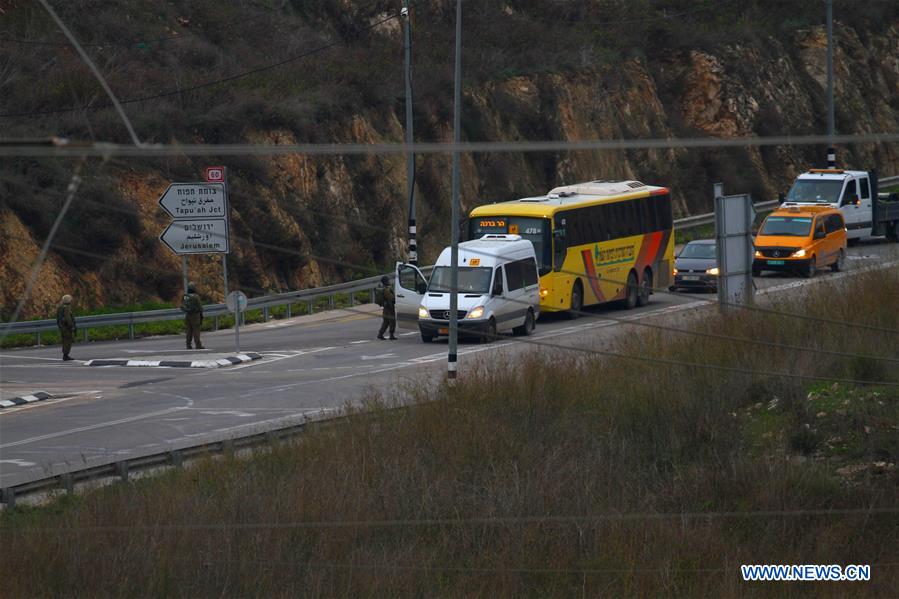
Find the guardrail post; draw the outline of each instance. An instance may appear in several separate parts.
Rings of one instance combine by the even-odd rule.
[[[374,288],[373,288],[371,289],[370,290],[370,303],[372,304],[376,303],[376,292]]]
[[[74,479],[71,473],[64,473],[60,477],[61,486],[65,489],[66,493],[70,495],[74,494]]]
[[[133,340],[134,338],[134,325],[133,323],[129,323],[129,339]]]
[[[85,327],[83,330],[83,340],[84,342],[88,342],[89,340],[88,329],[89,331],[88,327]]]
[[[128,481],[129,472],[128,463],[125,461],[115,462],[115,469],[117,474],[124,483]]]
[[[13,487],[8,487],[0,490],[0,500],[5,503],[7,508],[14,508],[16,504],[15,499],[15,491]]]
[[[216,315],[213,320],[213,329],[214,331],[218,331],[219,327],[219,316]]]
[[[263,322],[268,322],[269,318],[269,310],[267,306],[266,306],[264,307],[263,308]]]
[[[335,305],[335,296],[336,295],[333,294],[329,295],[329,310],[333,310]]]
[[[312,309],[314,308],[313,304],[313,300],[309,299],[311,300],[307,300],[307,314],[313,314],[314,310]]]
[[[37,331],[36,336],[36,345],[40,346],[41,344],[41,332],[39,331]]]
[[[355,305],[355,292],[350,292],[349,299],[349,306],[352,307]]]
[[[292,305],[289,301],[286,305],[286,317],[291,319],[292,315]]]

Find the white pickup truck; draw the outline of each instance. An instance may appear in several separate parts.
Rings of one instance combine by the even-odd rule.
[[[811,169],[797,178],[783,200],[783,206],[820,205],[825,204],[838,209],[843,213],[847,231],[847,239],[851,245],[866,237],[884,235],[893,241],[899,240],[899,202],[894,194],[879,194],[877,178],[875,171],[859,171],[830,168],[826,169]]]

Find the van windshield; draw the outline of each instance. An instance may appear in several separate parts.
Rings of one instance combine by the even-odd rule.
[[[797,179],[786,196],[786,201],[796,202],[833,203],[838,203],[843,184],[843,180],[811,179]]]
[[[481,294],[489,293],[492,273],[492,267],[458,267],[458,293]],[[437,266],[433,269],[428,288],[429,292],[447,293],[451,292],[451,266]]]
[[[812,218],[806,217],[796,217],[770,216],[766,220],[759,235],[770,236],[788,236],[807,237],[811,231]]]

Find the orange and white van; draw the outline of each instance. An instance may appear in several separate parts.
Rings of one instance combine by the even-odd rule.
[[[783,207],[771,213],[764,221],[755,239],[755,251],[752,271],[757,276],[763,271],[791,271],[798,272],[807,277],[813,277],[818,269],[828,266],[835,272],[843,268],[847,245],[847,231],[841,210],[828,206],[804,206]]]

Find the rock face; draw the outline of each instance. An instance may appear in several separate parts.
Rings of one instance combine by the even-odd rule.
[[[565,72],[497,78],[464,93],[463,140],[566,140],[806,134],[825,132],[825,37],[820,27],[786,39],[767,39],[763,44],[677,51],[652,62],[637,57]],[[397,154],[355,156],[286,156],[216,160],[229,167],[232,215],[231,281],[252,294],[315,286],[383,272],[404,256],[407,206],[405,156]],[[823,148],[785,147],[713,150],[659,149],[629,151],[477,154],[462,156],[462,206],[465,213],[478,204],[543,193],[553,186],[585,180],[629,178],[671,187],[677,216],[711,210],[711,183],[722,180],[728,192],[750,192],[757,201],[774,197],[798,172],[822,160]],[[140,169],[117,162],[104,166],[102,175],[127,223],[123,234],[105,241],[79,238],[72,222],[49,252],[24,316],[46,316],[63,292],[73,292],[81,306],[174,300],[180,293],[180,260],[154,240],[168,221],[155,202],[170,180],[197,180],[205,162],[174,159],[169,163]],[[837,23],[838,45],[835,55],[838,133],[899,132],[899,26],[862,40],[857,31]],[[48,227],[36,224],[26,201],[0,203],[0,317],[8,318],[22,292]],[[433,259],[450,237],[450,156],[418,156],[416,174],[419,235],[423,264]],[[322,121],[319,140],[349,143],[397,142],[403,140],[402,110],[382,107]],[[870,144],[839,148],[839,161],[857,168],[877,167],[882,174],[899,174],[899,151],[896,144]],[[419,139],[451,141],[451,110],[425,102],[415,107]],[[208,300],[222,301],[220,259],[191,257],[191,277]],[[288,129],[250,126],[243,135],[247,142],[283,144],[301,141]],[[89,192],[76,200],[75,217],[100,201]],[[383,35],[400,36],[399,29],[386,28]],[[61,194],[58,187],[39,192]]]

